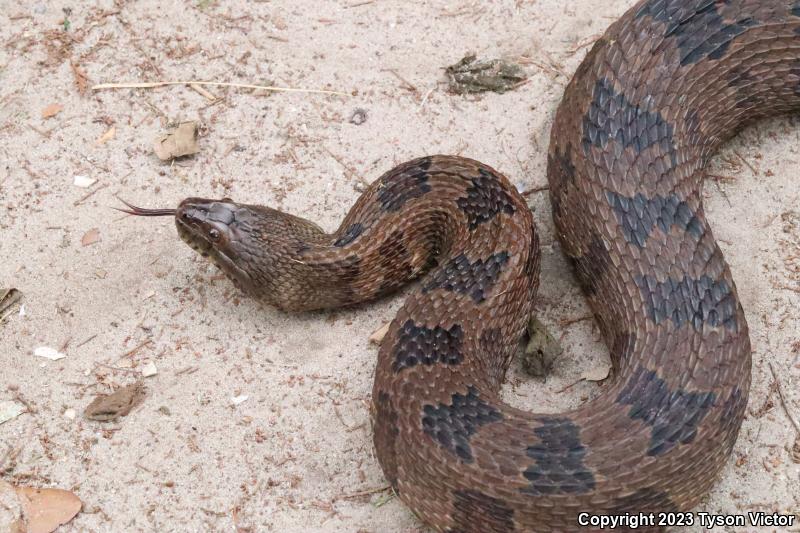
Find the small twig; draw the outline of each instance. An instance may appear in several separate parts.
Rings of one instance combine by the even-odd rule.
[[[199,94],[203,96],[211,102],[216,102],[218,99],[218,97],[208,91],[198,84],[193,83],[188,86]]]
[[[94,334],[89,337],[76,346],[76,349],[81,347],[86,344],[92,340],[97,337],[98,334]]]
[[[97,192],[102,189],[108,186],[109,185],[104,183],[100,185],[73,203],[74,206],[78,206]]]
[[[383,492],[391,488],[391,485],[386,485],[384,486],[365,490],[347,494],[339,496],[338,499],[350,499],[382,492]]]
[[[557,393],[555,394],[559,394],[564,392],[570,389],[576,385],[586,380],[584,379],[586,378],[582,378],[578,380],[571,384],[566,386],[560,390],[555,392]]]
[[[136,370],[128,368],[118,367],[113,366],[105,363],[100,362],[96,362],[95,365],[97,367],[103,367],[114,371],[118,371],[135,374],[141,374],[141,371]]]
[[[559,324],[562,328],[583,321],[592,319],[595,316],[590,314],[574,318],[568,319],[559,320]]]
[[[734,150],[733,149],[733,153],[751,170],[754,175],[758,175],[758,173],[754,166],[747,161],[738,151]]]
[[[405,79],[393,69],[382,69],[388,72],[395,76],[399,80],[404,84],[406,89],[412,92],[417,92],[418,90],[416,86],[409,82]]]
[[[541,186],[526,190],[520,193],[523,197],[527,197],[535,193],[541,192],[544,191],[549,190],[549,185],[544,185],[546,186]]]
[[[152,340],[148,339],[138,345],[125,353],[121,356],[118,358],[121,359],[131,356],[137,352],[139,350],[147,345],[152,343]]]
[[[187,85],[231,87],[262,90],[278,92],[294,92],[303,93],[326,94],[344,96],[349,96],[345,92],[326,90],[307,89],[282,87],[235,83],[223,82],[215,82],[192,80],[185,81],[138,82],[109,83],[99,84],[92,87],[93,91],[108,89],[131,88],[154,88],[173,85]]]
[[[322,146],[325,151],[345,169],[348,174],[357,179],[360,183],[366,187],[367,187],[371,184],[354,170],[354,169],[349,166],[338,156],[331,151],[328,147],[323,144]]]
[[[771,362],[768,363],[771,372],[774,379],[777,384],[777,389],[781,403],[786,415],[794,427],[796,432],[800,437],[800,426],[794,418],[789,410],[783,394],[781,383],[777,376],[777,375]]]

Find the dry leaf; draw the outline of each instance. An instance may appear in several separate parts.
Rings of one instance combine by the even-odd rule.
[[[81,239],[82,246],[88,246],[96,243],[101,240],[99,228],[93,228],[86,232]]]
[[[20,499],[14,486],[1,480],[0,478],[0,532],[7,533],[25,533],[26,530],[22,510]]]
[[[42,110],[41,115],[43,119],[51,118],[59,113],[63,110],[63,105],[56,103],[54,103],[47,106]]]
[[[371,343],[380,345],[382,341],[389,329],[391,322],[387,322],[379,328],[372,333],[369,338],[369,342]]]
[[[131,410],[142,402],[146,394],[146,390],[141,380],[135,383],[118,389],[109,395],[100,394],[85,408],[84,415],[87,419],[101,421],[112,421],[121,416],[126,416]]]
[[[21,501],[23,511],[27,524],[27,533],[49,533],[53,531],[59,526],[68,522],[74,518],[81,509],[83,502],[72,492],[60,489],[23,487],[16,487],[17,494]]]
[[[104,144],[108,141],[114,138],[116,130],[115,126],[111,126],[106,132],[95,141],[95,145],[100,146]]]
[[[177,128],[157,139],[154,144],[154,151],[159,158],[164,161],[187,155],[196,154],[199,150],[197,143],[197,123],[192,121],[179,124]]]

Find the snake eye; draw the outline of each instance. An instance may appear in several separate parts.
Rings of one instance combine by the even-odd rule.
[[[211,240],[215,242],[219,240],[220,236],[220,232],[216,229],[213,228],[209,230],[208,235]]]

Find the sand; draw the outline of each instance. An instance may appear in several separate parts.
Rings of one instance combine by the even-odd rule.
[[[0,399],[27,402],[28,412],[0,425],[0,460],[3,478],[13,484],[71,489],[84,501],[84,511],[59,531],[425,531],[411,513],[385,490],[386,483],[372,449],[368,410],[376,348],[367,341],[371,332],[393,317],[403,295],[349,310],[291,316],[248,299],[178,239],[171,220],[128,217],[112,210],[118,196],[147,207],[173,207],[185,196],[227,197],[288,210],[333,231],[358,196],[359,187],[399,162],[430,153],[460,154],[482,160],[507,174],[522,190],[544,186],[547,143],[552,117],[566,83],[593,39],[634,2],[625,0],[459,2],[339,1],[29,2],[1,0],[0,15],[0,282],[23,291],[24,317],[15,311],[0,327]],[[789,454],[796,435],[773,388],[772,365],[781,383],[787,409],[800,418],[800,297],[798,279],[799,227],[788,222],[800,196],[800,121],[795,117],[762,122],[725,145],[710,171],[726,179],[706,183],[707,212],[731,266],[752,332],[754,362],[749,411],[731,459],[700,511],[732,513],[756,510],[799,512],[800,467]],[[608,355],[588,315],[588,309],[555,241],[546,192],[529,196],[543,239],[542,287],[536,310],[566,350],[547,381],[528,378],[514,362],[503,394],[515,405],[552,413],[578,404],[599,391],[599,384],[582,382],[561,393],[587,370],[607,364]],[[528,83],[505,95],[457,96],[448,93],[443,70],[469,52],[521,61],[530,77]],[[201,79],[343,91],[347,97],[276,93],[209,87],[217,102],[187,87],[78,92],[82,83]],[[104,424],[80,416],[95,395],[133,382],[150,362],[159,373],[145,379],[148,397],[127,416]],[[172,164],[157,160],[151,141],[172,122],[201,121],[200,153]],[[67,356],[55,362],[32,355],[41,345],[59,349]],[[73,185],[75,175],[97,181],[88,190]],[[364,124],[349,122],[358,108],[367,112]],[[41,113],[53,103],[64,107],[49,119]]]

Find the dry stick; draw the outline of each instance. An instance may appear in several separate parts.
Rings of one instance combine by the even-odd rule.
[[[387,485],[385,486],[379,487],[342,495],[337,498],[342,499],[350,499],[359,497],[373,494],[385,491],[391,488],[391,485]]]
[[[126,352],[121,356],[117,360],[122,359],[131,356],[137,352],[137,351],[153,342],[151,339],[148,339]]]
[[[399,80],[405,85],[404,89],[414,92],[418,91],[417,87],[405,79],[398,73],[393,69],[382,69],[388,72],[395,76]]]
[[[185,85],[233,87],[237,88],[258,89],[277,92],[291,92],[338,95],[343,96],[348,96],[348,94],[340,91],[322,90],[294,88],[235,83],[223,82],[213,82],[194,80],[188,80],[186,81],[137,82],[109,83],[99,84],[92,87],[93,91],[107,89],[130,88],[154,88],[173,85]]]
[[[757,176],[759,174],[758,173],[754,166],[747,161],[738,151],[734,150],[733,149],[733,153],[751,170],[753,174]]]
[[[779,380],[771,362],[768,363],[768,364],[773,377],[777,385],[777,389],[782,406],[787,416],[797,432],[798,436],[800,436],[800,426],[794,418],[789,410],[783,394],[780,380]]]
[[[97,192],[102,189],[108,186],[108,184],[101,184],[96,188],[91,191],[73,203],[74,206],[78,206]]]
[[[219,98],[205,89],[201,86],[196,84],[190,84],[189,87],[199,94],[203,96],[212,102],[216,102]]]

